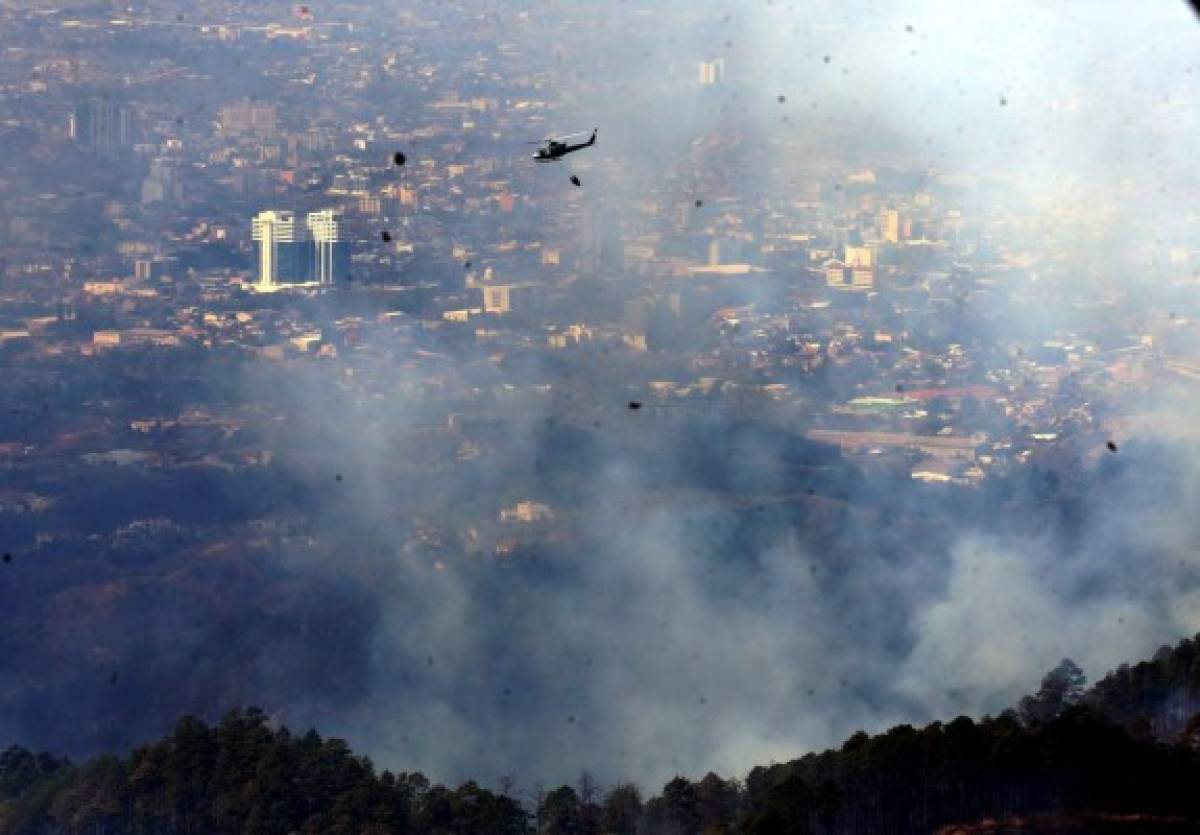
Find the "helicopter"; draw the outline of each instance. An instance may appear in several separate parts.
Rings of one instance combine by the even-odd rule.
[[[579,133],[556,138],[548,138],[539,142],[528,144],[538,144],[543,146],[530,157],[536,162],[541,163],[560,161],[566,155],[591,146],[595,144],[597,131],[594,127],[588,140],[573,145],[569,143],[569,139],[587,134]]]

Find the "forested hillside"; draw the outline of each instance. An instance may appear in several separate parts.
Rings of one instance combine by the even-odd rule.
[[[1086,691],[1081,671],[1067,659],[1045,677],[1041,689],[1001,716],[977,721],[963,717],[917,729],[903,724],[875,737],[858,732],[839,749],[810,754],[791,762],[755,768],[741,782],[709,774],[698,780],[677,777],[648,799],[631,783],[602,790],[586,774],[575,786],[519,791],[508,784],[493,792],[470,781],[453,790],[433,783],[419,773],[378,772],[368,758],[355,756],[343,741],[273,727],[260,709],[232,711],[213,727],[193,717],[182,718],[171,735],[122,757],[103,756],[80,765],[13,745],[0,758],[0,835],[166,833],[173,835],[328,833],[431,835],[780,835],[875,833],[991,832],[1177,832],[1200,826],[1200,720],[1181,715],[1198,691],[1196,639],[1159,652],[1152,661],[1117,670]]]

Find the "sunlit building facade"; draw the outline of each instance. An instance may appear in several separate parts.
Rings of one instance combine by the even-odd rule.
[[[258,245],[258,290],[271,291],[285,285],[300,283],[308,279],[308,249],[304,227],[297,226],[293,211],[261,211],[252,221],[252,238]]]
[[[345,282],[349,276],[350,262],[349,242],[341,238],[340,216],[331,209],[307,214],[306,226],[313,248],[313,269],[312,280],[322,285],[331,285]]]

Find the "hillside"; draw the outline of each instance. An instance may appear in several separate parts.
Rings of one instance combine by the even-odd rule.
[[[877,736],[857,733],[840,748],[753,770],[742,783],[709,774],[697,782],[678,776],[647,801],[633,785],[618,785],[603,795],[586,775],[578,786],[528,794],[529,812],[508,785],[498,794],[469,781],[453,790],[433,783],[419,773],[378,772],[368,758],[355,756],[342,741],[275,728],[259,709],[229,712],[216,726],[185,716],[170,736],[120,757],[104,755],[80,765],[13,746],[0,757],[0,835],[127,833],[404,833],[408,835],[602,835],[800,835],[826,833],[932,833],[951,835],[1095,832],[1146,833],[1194,831],[1200,824],[1200,756],[1192,733],[1159,740],[1145,733],[1145,717],[1161,716],[1163,704],[1183,704],[1195,691],[1195,639],[1158,653],[1153,660],[1112,674],[1087,693],[1075,692],[1068,661],[1047,676],[1039,693],[1022,701],[1021,710],[977,721],[964,717],[918,729],[903,724]],[[1112,721],[1119,709],[1135,723],[1132,729]]]

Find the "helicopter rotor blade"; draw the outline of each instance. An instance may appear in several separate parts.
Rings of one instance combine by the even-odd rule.
[[[556,136],[548,137],[542,140],[536,141],[528,141],[521,144],[544,144],[555,141],[562,141],[578,137],[586,136],[590,136],[592,132],[585,131],[579,132]]]

